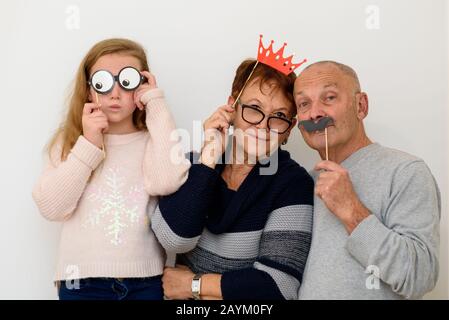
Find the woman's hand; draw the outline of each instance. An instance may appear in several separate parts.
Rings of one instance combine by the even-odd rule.
[[[101,111],[101,105],[97,105],[96,103],[85,103],[83,110],[82,121],[83,132],[83,136],[89,141],[96,146],[101,149],[103,145],[103,132],[106,132],[108,128],[108,121],[107,117],[104,112]]]
[[[136,90],[134,94],[134,101],[136,105],[140,110],[144,110],[145,107],[141,101],[141,97],[147,92],[150,90],[157,88],[157,84],[156,79],[154,75],[147,71],[143,71],[140,73],[146,77],[148,81],[147,82],[140,85]]]
[[[170,299],[183,300],[193,298],[192,293],[191,287],[194,274],[188,267],[181,265],[176,265],[176,267],[166,267],[164,270],[162,279],[164,294],[165,297]]]
[[[234,119],[235,111],[230,105],[225,105],[220,107],[205,121],[203,126],[205,135],[205,140],[201,154],[201,161],[200,162],[214,169],[216,164],[224,152],[226,148],[228,140],[228,135],[227,133],[230,126]]]

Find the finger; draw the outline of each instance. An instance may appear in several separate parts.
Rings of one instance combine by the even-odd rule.
[[[102,121],[95,122],[95,125],[100,129],[102,129],[102,133],[104,130],[107,130],[109,125],[107,121],[102,120]]]
[[[228,128],[230,126],[229,122],[221,117],[214,117],[216,118],[212,120],[207,123],[205,123],[205,130],[216,129]]]
[[[145,107],[139,99],[136,104],[137,108],[142,111],[146,108]]]
[[[180,269],[186,270],[190,270],[186,265],[178,264],[176,264],[176,267]]]
[[[140,97],[148,91],[152,89],[151,88],[148,84],[142,84],[135,92],[135,96],[140,98]]]
[[[108,119],[105,117],[96,117],[98,118],[93,118],[92,121],[93,123],[98,124],[108,123]]]
[[[221,131],[224,129],[228,129],[230,126],[229,122],[228,122],[224,120],[218,120],[216,123],[216,124],[215,128]]]
[[[344,168],[338,164],[334,162],[330,161],[320,161],[315,165],[314,170],[318,171],[322,170],[331,171],[340,171],[344,170]]]
[[[317,182],[324,182],[329,181],[336,177],[338,174],[337,172],[327,171],[321,171],[317,180]]]
[[[233,118],[233,116],[232,114],[221,109],[219,110],[217,110],[214,114],[214,118],[216,119],[220,119],[224,120],[228,122]]]
[[[156,79],[154,75],[148,71],[142,71],[141,74],[145,76],[147,79],[147,83],[149,84],[150,88],[157,88],[157,84]]]
[[[140,109],[140,104],[139,106],[141,95],[140,96],[140,91],[139,89],[135,91],[133,97],[134,102],[136,106]]]
[[[231,105],[224,105],[219,108],[220,109],[229,113],[231,113],[235,112],[235,109],[231,107],[233,106]]]
[[[98,105],[95,103],[85,103],[83,109],[83,114],[88,115],[90,115],[94,110],[98,109]]]
[[[138,94],[136,95],[134,100],[135,104],[139,110],[143,110],[144,108],[144,107],[140,99],[141,99],[142,94]]]
[[[91,118],[92,123],[98,124],[99,123],[108,122],[108,118],[106,116],[100,115],[99,116]]]
[[[92,113],[90,115],[91,118],[105,117],[106,119],[106,114],[100,109],[96,109],[98,108],[94,109]]]
[[[219,115],[229,123],[231,123],[232,119],[232,115],[230,113],[223,110],[220,110],[219,113]]]

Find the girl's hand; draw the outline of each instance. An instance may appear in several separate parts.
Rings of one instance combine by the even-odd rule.
[[[166,267],[164,270],[162,279],[164,294],[164,296],[170,299],[183,300],[193,298],[192,293],[191,286],[194,274],[188,267],[180,265],[176,265],[175,269],[171,267]]]
[[[141,97],[147,92],[152,89],[158,88],[157,87],[156,79],[154,75],[147,71],[142,71],[141,74],[145,76],[148,80],[146,83],[144,83],[138,87],[134,94],[134,101],[136,105],[140,110],[144,110],[145,107],[141,101]]]
[[[95,103],[85,103],[83,110],[82,120],[83,134],[84,137],[99,148],[101,149],[103,145],[103,132],[106,132],[108,128],[108,120],[106,115],[101,111],[100,106]]]
[[[224,152],[226,148],[228,140],[228,135],[227,133],[230,126],[233,121],[235,114],[235,110],[229,105],[225,105],[220,107],[205,121],[203,126],[205,135],[205,142],[201,154],[201,162],[209,167],[214,168],[217,162]]]

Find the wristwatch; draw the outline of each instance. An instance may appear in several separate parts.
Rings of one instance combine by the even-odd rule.
[[[191,288],[192,292],[192,295],[195,300],[200,300],[201,288],[201,278],[202,274],[195,274],[192,280]]]

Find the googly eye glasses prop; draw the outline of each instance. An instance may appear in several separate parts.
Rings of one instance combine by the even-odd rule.
[[[301,121],[298,124],[298,128],[302,127],[308,132],[323,131],[324,129],[325,133],[325,148],[326,160],[329,160],[328,153],[328,136],[327,129],[329,126],[334,124],[334,120],[330,117],[321,117],[318,122],[314,122],[313,120],[309,120]]]
[[[114,85],[116,81],[121,88],[127,91],[131,91],[137,89],[140,85],[146,81],[146,79],[138,70],[133,67],[125,67],[115,76],[107,70],[99,70],[94,73],[91,77],[88,83],[97,93],[102,94],[107,94],[112,91]]]
[[[136,89],[143,83],[147,80],[136,68],[128,66],[129,67],[125,67],[119,71],[118,75],[115,76],[107,70],[98,70],[93,74],[88,82],[88,86],[89,85],[94,89],[95,93],[96,103],[99,109],[101,109],[101,106],[99,102],[98,94],[107,94],[111,92],[116,82],[118,82],[119,86],[123,89],[127,91],[132,91]],[[106,155],[106,153],[103,140],[102,146],[103,156],[104,158]]]
[[[273,52],[273,45],[274,41],[272,40],[268,48],[265,48],[262,42],[263,35],[260,35],[259,43],[257,60],[252,70],[239,93],[232,106],[234,108],[242,93],[254,72],[259,63],[265,64],[281,72],[287,76],[296,69],[307,61],[306,59],[296,64],[292,63],[293,54],[286,58],[283,57],[285,47],[288,46],[286,42],[277,52]]]

